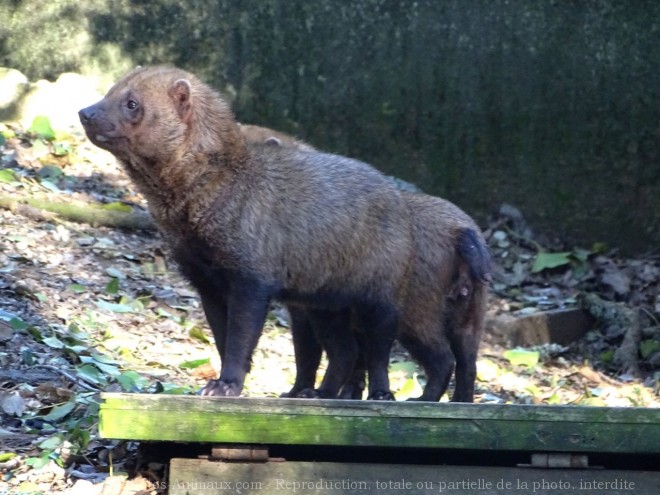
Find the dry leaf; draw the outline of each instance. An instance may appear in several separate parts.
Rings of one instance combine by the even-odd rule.
[[[15,391],[11,392],[0,391],[0,407],[6,414],[20,416],[24,413],[25,409],[25,400],[21,397],[19,393]]]

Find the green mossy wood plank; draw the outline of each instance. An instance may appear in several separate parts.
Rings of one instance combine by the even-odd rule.
[[[121,439],[223,443],[360,446],[552,451],[577,452],[660,453],[660,409],[644,408],[502,405],[435,403],[242,398],[226,398],[108,393],[102,395],[99,430],[102,437]]]

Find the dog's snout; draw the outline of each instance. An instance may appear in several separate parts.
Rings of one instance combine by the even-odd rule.
[[[81,109],[78,113],[81,123],[86,124],[91,122],[94,118],[97,110],[95,105],[93,105],[88,107]]]

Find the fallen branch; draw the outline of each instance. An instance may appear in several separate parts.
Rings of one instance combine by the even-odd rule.
[[[56,216],[61,219],[74,222],[88,224],[92,226],[103,226],[135,230],[154,230],[155,226],[151,218],[147,213],[138,211],[118,211],[104,208],[100,205],[91,204],[79,202],[65,203],[36,198],[18,198],[7,196],[0,196],[0,207],[21,215],[38,220],[49,220]]]

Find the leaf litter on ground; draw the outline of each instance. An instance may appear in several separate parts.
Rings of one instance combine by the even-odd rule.
[[[97,437],[98,391],[193,393],[216,375],[220,364],[197,297],[175,268],[159,235],[151,231],[129,231],[69,222],[55,216],[46,220],[0,208],[0,221],[6,234],[0,241],[0,370],[0,393],[2,444],[0,489],[56,493],[87,477],[99,483],[112,471],[135,471],[135,443],[103,440]],[[484,230],[497,264],[488,315],[517,314],[577,306],[584,292],[640,313],[639,376],[623,381],[612,352],[608,359],[606,350],[620,346],[627,329],[612,330],[605,306],[597,317],[602,324],[581,341],[566,347],[541,346],[537,349],[509,349],[486,333],[480,354],[476,397],[477,402],[566,404],[658,407],[660,300],[659,292],[660,254],[626,260],[599,244],[587,249],[568,246],[555,239],[534,235],[519,211],[505,204]],[[20,200],[38,195],[55,201],[95,203],[121,213],[133,208],[146,210],[145,202],[110,155],[92,146],[78,130],[58,136],[42,119],[26,131],[15,125],[0,126],[0,193]],[[245,387],[245,395],[274,397],[290,388],[296,372],[286,311],[277,306],[267,321]],[[424,373],[397,343],[392,354],[391,381],[398,400],[419,396],[425,381]],[[63,467],[75,475],[66,477]]]

